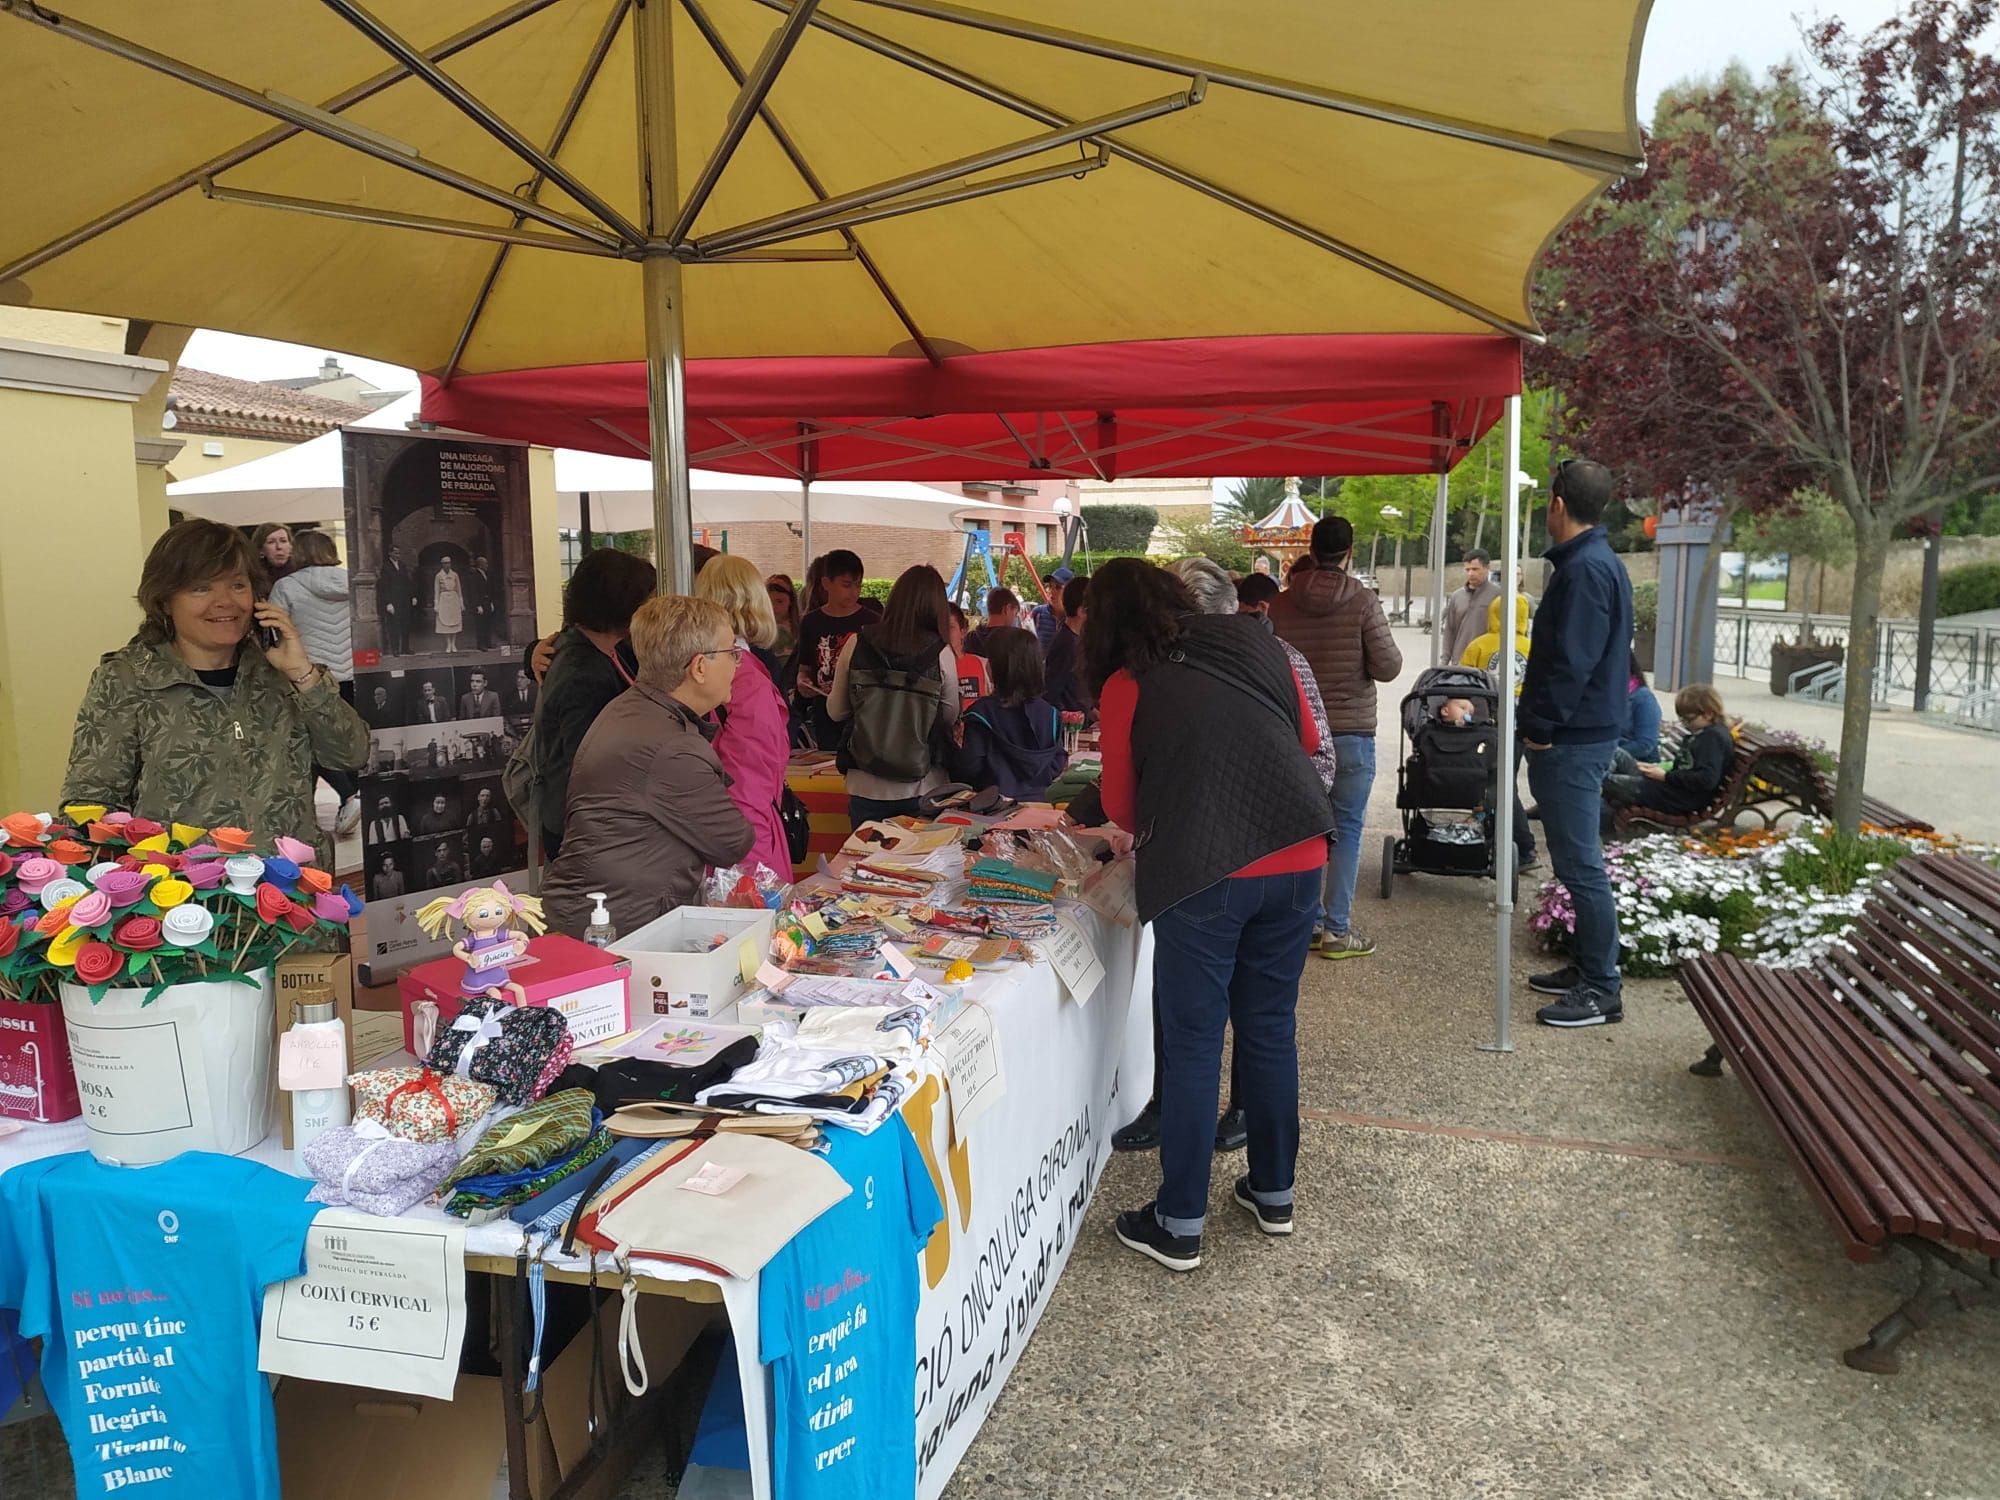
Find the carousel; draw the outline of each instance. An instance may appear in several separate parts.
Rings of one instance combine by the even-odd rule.
[[[1256,522],[1244,526],[1241,531],[1242,540],[1254,553],[1270,558],[1274,572],[1281,580],[1294,561],[1309,551],[1312,528],[1319,518],[1300,497],[1298,477],[1286,479],[1286,497],[1274,510]]]

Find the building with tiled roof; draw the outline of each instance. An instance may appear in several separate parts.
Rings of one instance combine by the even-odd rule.
[[[173,371],[167,403],[172,423],[170,430],[177,435],[255,438],[285,443],[303,442],[369,414],[369,407],[290,389],[271,383],[241,379],[181,366]]]

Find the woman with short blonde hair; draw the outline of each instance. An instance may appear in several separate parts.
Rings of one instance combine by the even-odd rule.
[[[565,831],[543,893],[551,928],[578,938],[591,919],[593,893],[604,892],[613,927],[625,934],[696,898],[705,868],[737,863],[752,845],[752,830],[731,800],[722,764],[711,746],[704,721],[729,698],[742,653],[727,613],[711,601],[669,595],[648,600],[633,614],[629,633],[639,667],[636,682],[601,711],[581,742],[568,775]]]
[[[739,641],[750,644],[732,686],[714,747],[731,779],[730,796],[756,833],[748,864],[765,866],[779,876],[788,876],[791,866],[781,808],[790,747],[789,716],[777,685],[774,664],[765,650],[778,634],[765,581],[747,558],[725,554],[713,558],[703,567],[695,585],[696,595],[727,610]]]

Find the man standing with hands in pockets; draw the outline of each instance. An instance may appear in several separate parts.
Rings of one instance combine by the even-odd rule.
[[[1543,1024],[1573,1029],[1623,1020],[1616,904],[1605,869],[1599,826],[1602,786],[1623,731],[1634,612],[1629,578],[1600,521],[1614,490],[1610,470],[1588,459],[1568,459],[1558,466],[1552,483],[1547,528],[1554,544],[1545,556],[1555,569],[1536,617],[1516,714],[1532,793],[1539,804],[1554,873],[1572,893],[1576,912],[1571,965],[1530,978],[1531,988],[1559,997],[1536,1013]]]

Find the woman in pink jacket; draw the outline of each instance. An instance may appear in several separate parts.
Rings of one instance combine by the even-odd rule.
[[[702,569],[694,585],[694,596],[718,603],[730,616],[738,638],[739,664],[729,701],[720,712],[723,726],[713,745],[732,783],[728,792],[753,829],[754,842],[744,864],[752,871],[760,863],[788,881],[792,867],[779,811],[790,748],[787,710],[770,673],[748,647],[769,647],[777,636],[776,624],[764,578],[747,558],[725,554],[713,557]]]

